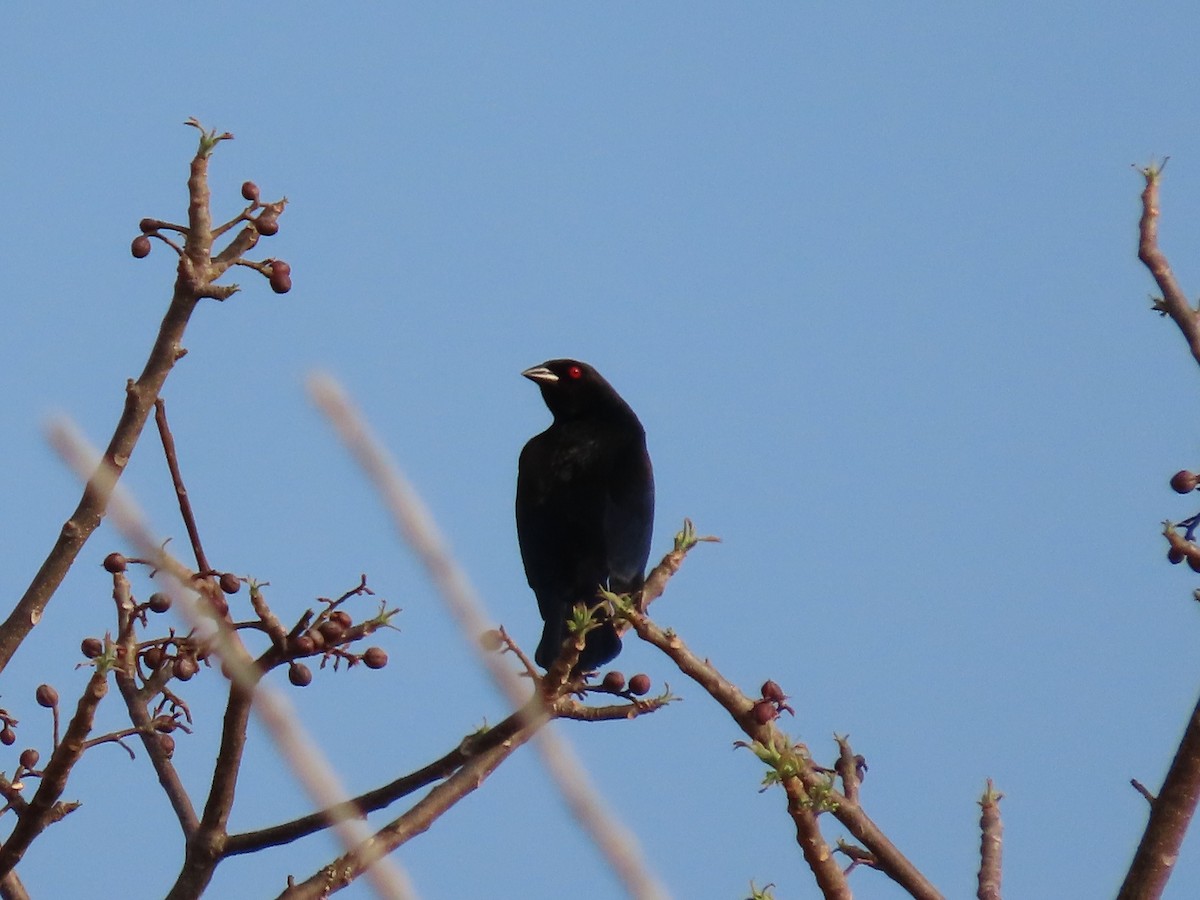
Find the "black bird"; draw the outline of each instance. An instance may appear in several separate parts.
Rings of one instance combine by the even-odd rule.
[[[537,663],[547,669],[559,655],[567,635],[566,624],[575,603],[595,604],[600,586],[617,593],[632,593],[642,588],[651,542],[654,505],[653,473],[642,426],[632,409],[591,365],[571,359],[554,359],[520,373],[537,384],[554,419],[548,429],[529,440],[520,454],[515,507],[518,538],[527,579],[536,596],[545,627],[535,655]],[[622,643],[610,621],[588,633],[576,670],[585,672],[600,667],[619,655]]]

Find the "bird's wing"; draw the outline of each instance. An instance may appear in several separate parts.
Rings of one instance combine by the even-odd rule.
[[[639,441],[616,456],[611,474],[605,512],[604,531],[611,590],[620,593],[635,591],[641,587],[649,554],[652,536],[654,509],[654,483],[651,462],[643,441]]]

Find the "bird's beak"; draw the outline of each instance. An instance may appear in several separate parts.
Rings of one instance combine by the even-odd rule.
[[[558,381],[560,377],[544,365],[540,365],[522,371],[521,375],[537,383],[553,383]]]

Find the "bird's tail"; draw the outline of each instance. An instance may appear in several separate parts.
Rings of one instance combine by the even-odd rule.
[[[577,672],[594,670],[613,660],[620,653],[622,646],[613,621],[605,621],[589,632],[586,639],[584,649],[575,668]],[[562,615],[553,616],[545,622],[542,636],[535,653],[535,660],[543,669],[548,669],[561,654],[567,635],[566,621]]]

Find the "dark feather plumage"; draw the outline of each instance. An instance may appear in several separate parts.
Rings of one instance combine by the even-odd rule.
[[[642,587],[651,541],[654,505],[654,480],[643,429],[635,413],[592,366],[572,359],[554,359],[521,373],[536,383],[555,421],[526,444],[520,456],[515,510],[519,543],[528,581],[536,596],[545,627],[534,658],[547,669],[558,656],[567,635],[566,622],[575,603],[595,604],[601,585],[616,593],[634,593]],[[619,655],[621,642],[613,626],[607,623],[589,633],[577,669],[585,672],[603,665]]]

